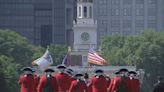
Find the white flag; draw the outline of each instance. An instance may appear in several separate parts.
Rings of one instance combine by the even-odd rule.
[[[47,49],[43,56],[34,61],[34,63],[38,65],[41,69],[45,69],[46,68],[52,64],[53,64],[53,60],[48,50],[49,49]]]

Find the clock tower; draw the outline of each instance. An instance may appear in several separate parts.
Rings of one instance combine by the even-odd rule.
[[[77,17],[75,21],[74,22],[73,30],[74,34],[74,43],[72,49],[73,47],[73,51],[72,54],[79,55],[83,56],[82,57],[82,64],[85,65],[86,65],[87,61],[87,57],[88,51],[90,47],[97,48],[97,23],[95,19],[94,21],[93,14],[93,0],[77,0]]]

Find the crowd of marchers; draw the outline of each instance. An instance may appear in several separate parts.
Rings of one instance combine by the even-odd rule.
[[[21,92],[140,92],[140,82],[135,71],[128,71],[128,69],[124,68],[120,69],[115,72],[114,71],[115,77],[111,78],[110,77],[105,75],[104,71],[100,69],[98,69],[94,71],[94,75],[89,77],[90,76],[86,73],[82,74],[83,73],[74,73],[74,70],[70,69],[63,65],[58,65],[57,68],[59,72],[55,72],[55,70],[51,68],[47,68],[44,72],[46,72],[40,76],[39,77],[37,73],[35,73],[35,70],[29,67],[25,67],[22,69],[22,73],[19,78],[18,82],[21,87]],[[162,85],[164,85],[159,81],[163,79],[160,76],[160,79],[156,85],[154,89],[154,92],[161,92],[164,90],[164,89],[161,89],[162,91],[156,90],[159,89],[159,84]]]

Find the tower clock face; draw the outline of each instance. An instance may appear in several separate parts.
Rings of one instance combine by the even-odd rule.
[[[81,35],[81,39],[84,41],[88,41],[90,36],[89,33],[85,32],[84,31]]]

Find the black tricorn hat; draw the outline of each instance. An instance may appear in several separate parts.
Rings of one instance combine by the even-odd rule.
[[[57,68],[60,69],[61,68],[66,69],[66,66],[64,65],[58,65]]]
[[[20,70],[23,71],[29,71],[33,72],[33,69],[30,67],[24,67]]]
[[[88,73],[84,73],[84,78],[86,79],[90,78],[89,77]]]
[[[49,68],[47,69],[45,69],[44,72],[55,72],[53,69]]]
[[[98,69],[94,71],[96,72],[94,73],[103,73],[104,71],[100,69]]]
[[[129,74],[136,74],[134,75],[138,74],[134,71],[129,71]]]
[[[75,77],[80,77],[78,76],[82,77],[84,75],[80,73],[78,73],[73,76]]]
[[[67,68],[66,73],[67,73],[71,75],[74,74],[69,70]]]
[[[67,71],[74,72],[73,70],[69,68],[70,69],[66,69],[69,70]]]
[[[117,74],[115,75],[119,74],[119,71],[118,70],[113,72],[115,73],[113,74]]]
[[[121,72],[128,72],[128,70],[129,69],[123,68],[119,70],[119,74]]]

